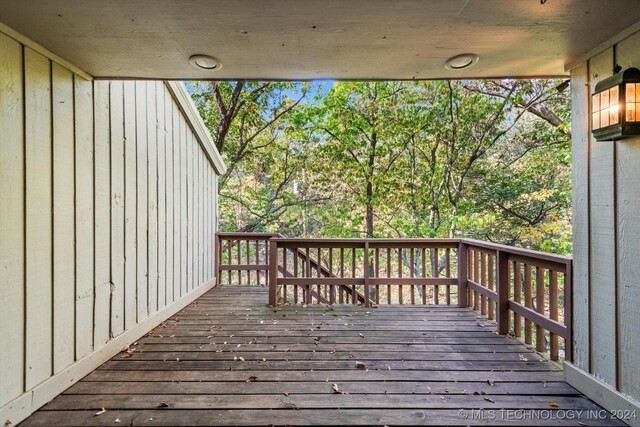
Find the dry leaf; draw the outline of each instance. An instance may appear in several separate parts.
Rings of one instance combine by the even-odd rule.
[[[245,360],[243,357],[238,357],[238,360],[242,362],[246,361]]]
[[[559,406],[556,402],[550,401],[549,400],[548,405],[551,407],[559,407]]]
[[[249,376],[246,380],[246,382],[254,382],[256,381],[258,377],[253,375],[251,376]]]
[[[494,400],[490,399],[492,398],[485,397],[484,400],[487,401],[491,403],[495,403]]]
[[[493,380],[487,380],[487,382],[490,386],[494,386],[495,384]]]
[[[95,413],[94,416],[98,416],[104,414],[107,410],[107,409],[103,407],[102,409],[101,407],[101,410]]]
[[[343,391],[339,390],[339,389],[338,385],[334,383],[331,388],[333,394],[346,394]]]
[[[358,369],[365,369],[366,367],[364,363],[362,362],[360,362],[356,361],[355,366]]]
[[[113,422],[117,423],[121,423],[121,420],[119,419],[117,419]]]
[[[283,393],[285,394],[283,395],[288,397],[290,394],[288,393]]]
[[[362,338],[364,338],[364,335],[361,333],[357,334]]]

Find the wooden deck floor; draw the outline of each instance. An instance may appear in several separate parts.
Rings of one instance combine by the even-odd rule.
[[[564,382],[561,369],[515,340],[493,334],[493,327],[468,309],[440,307],[399,306],[368,309],[352,306],[267,308],[265,288],[222,287],[214,289],[133,345],[128,353],[119,354],[23,422],[23,426],[122,425],[264,425],[277,424],[355,425],[480,424],[613,425],[613,421],[589,411],[600,409]]]

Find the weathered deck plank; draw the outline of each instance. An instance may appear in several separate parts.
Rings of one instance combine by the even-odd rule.
[[[564,382],[561,369],[518,341],[494,334],[491,323],[479,319],[473,311],[451,307],[385,307],[370,309],[356,306],[267,308],[265,288],[235,288],[225,287],[214,289],[155,330],[87,376],[26,420],[24,426],[89,425],[236,425],[302,424],[309,425],[428,425],[504,424],[589,425],[612,425],[615,421],[593,416],[600,408]],[[548,419],[517,419],[500,409],[544,411]],[[566,410],[574,410],[572,419],[566,418]],[[94,415],[104,407],[106,412]],[[332,389],[335,383],[340,393]]]

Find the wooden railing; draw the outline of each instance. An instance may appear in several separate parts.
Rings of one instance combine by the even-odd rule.
[[[568,257],[468,239],[289,239],[277,234],[261,233],[219,233],[217,246],[218,284],[253,285],[269,286],[269,304],[273,306],[288,304],[359,304],[369,307],[384,304],[408,304],[453,305],[472,308],[488,319],[495,320],[498,333],[515,335],[541,352],[548,352],[551,360],[571,359],[571,304],[572,260]]]
[[[282,266],[291,274],[285,274],[275,269],[270,269],[270,304],[303,303],[307,304],[322,303],[362,303],[366,306],[381,304],[433,304],[457,302],[457,274],[451,274],[457,266],[458,241],[444,239],[273,239],[270,243],[270,264]],[[307,261],[302,263],[299,254],[303,254]],[[318,261],[311,265],[310,259]],[[456,287],[451,293],[451,286]]]
[[[269,239],[282,236],[275,233],[221,233],[216,233],[216,263],[217,269],[216,284],[252,286],[250,285],[264,286],[268,285],[269,255]]]
[[[560,357],[560,338],[564,339],[563,351],[565,360],[571,360],[571,312],[572,258],[479,241],[465,239],[461,241],[462,251],[467,252],[467,267],[468,305],[490,319],[496,319],[498,333],[503,334],[511,333],[519,338],[523,338],[526,344],[535,344],[536,349],[541,352],[549,351],[550,358],[557,361]]]

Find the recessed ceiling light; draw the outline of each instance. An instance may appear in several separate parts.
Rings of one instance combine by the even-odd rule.
[[[216,58],[208,55],[200,54],[196,54],[189,57],[189,62],[195,67],[201,69],[210,71],[215,70],[222,68],[222,63]]]
[[[457,70],[467,68],[473,65],[478,62],[479,56],[475,54],[471,53],[467,53],[452,57],[447,60],[444,65],[446,69],[451,70]]]

